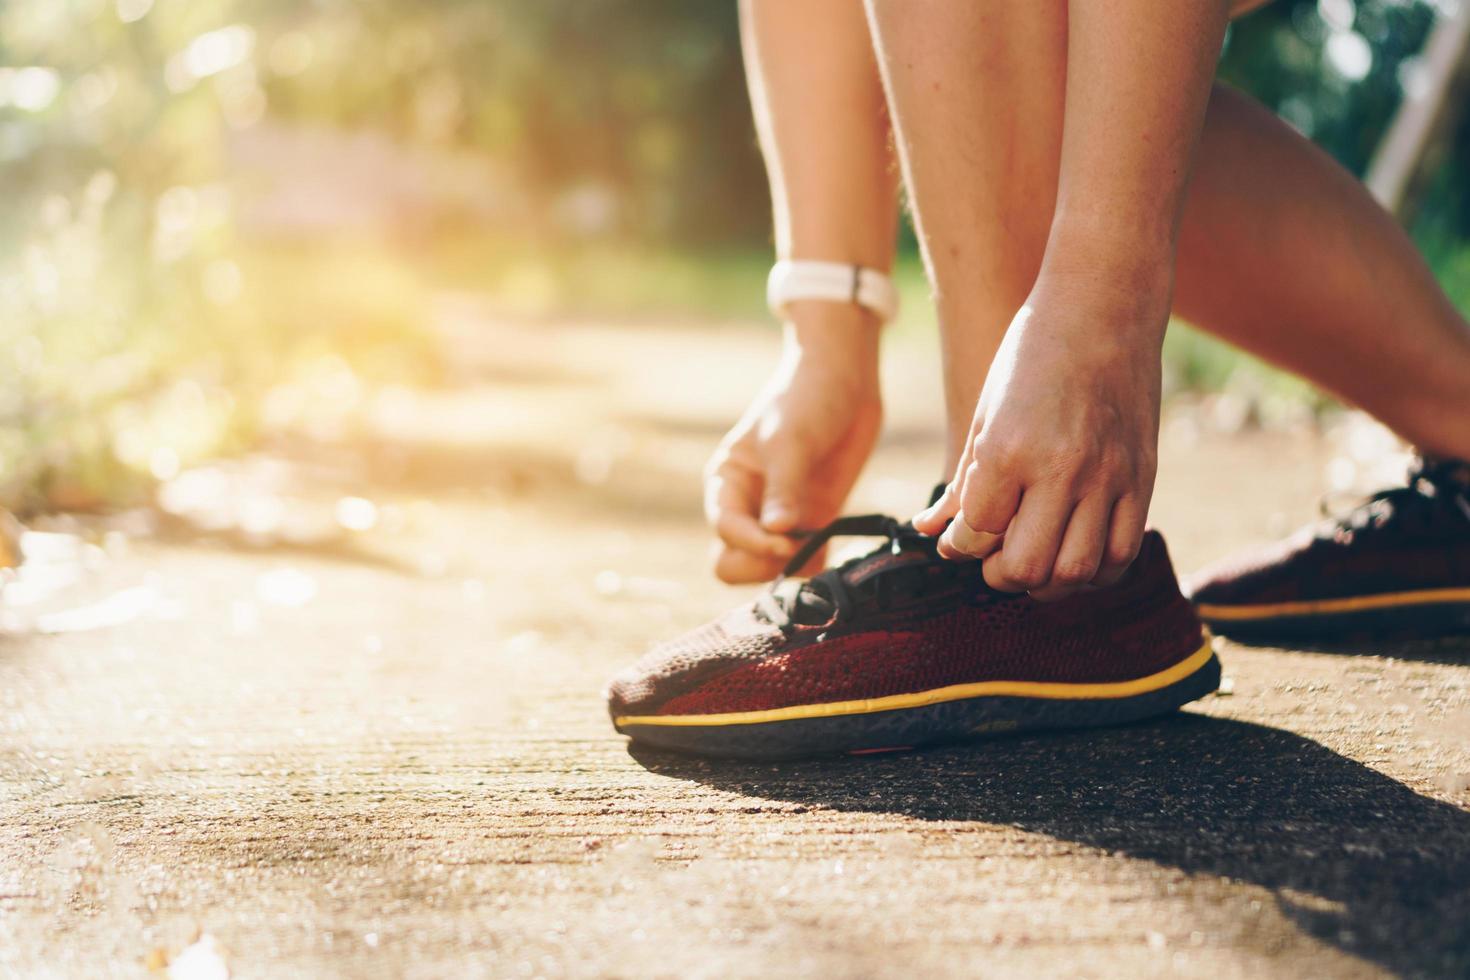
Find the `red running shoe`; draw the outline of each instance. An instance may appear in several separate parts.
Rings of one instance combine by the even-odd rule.
[[[1454,460],[1420,461],[1413,466],[1405,485],[1383,490],[1340,518],[1306,528],[1274,546],[1229,559],[1191,576],[1191,596],[1201,617],[1215,631],[1238,639],[1265,642],[1361,637],[1423,637],[1470,632],[1470,463]]]
[[[934,540],[887,516],[841,517],[809,539],[787,568],[791,575],[835,535],[884,536],[886,546],[800,583],[780,580],[757,601],[656,649],[611,682],[607,695],[614,726],[638,743],[710,756],[769,758],[903,748],[997,733],[1119,724],[1166,713],[1217,689],[1220,667],[1200,622],[1181,593],[1162,538],[1148,531],[1138,558],[1120,584],[1044,604],[1024,594],[997,593],[983,582],[980,562],[950,562],[937,556]]]

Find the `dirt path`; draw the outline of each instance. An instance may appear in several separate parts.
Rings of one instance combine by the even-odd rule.
[[[603,679],[652,640],[695,624],[742,595],[708,580],[697,503],[698,466],[770,357],[770,335],[745,329],[525,328],[485,321],[468,305],[448,309],[448,333],[462,367],[456,386],[436,393],[376,392],[318,440],[182,482],[171,505],[219,529],[203,537],[166,522],[142,534],[36,540],[54,552],[49,574],[8,595],[0,657],[0,975],[137,976],[205,931],[236,976],[883,975],[1300,977],[1470,973],[1470,642],[1314,652],[1222,648],[1233,691],[1170,721],[1099,733],[1005,740],[923,753],[778,765],[715,765],[630,752],[608,726],[598,692]],[[1313,437],[1200,435],[1184,416],[1167,424],[1156,518],[1184,569],[1312,517],[1334,447]],[[855,505],[909,512],[935,476],[937,395],[923,349],[893,350],[890,433]]]

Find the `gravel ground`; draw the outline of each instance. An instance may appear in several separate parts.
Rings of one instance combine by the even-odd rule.
[[[0,647],[0,975],[205,976],[223,964],[238,977],[892,975],[1470,976],[1470,640],[1296,651],[1221,645],[1230,691],[1169,720],[1102,732],[1004,739],[919,753],[781,764],[715,764],[632,750],[609,728],[599,694],[602,680],[651,641],[694,625],[746,594],[710,581],[698,508],[698,467],[772,355],[767,331],[500,324],[463,301],[446,305],[445,330],[460,369],[443,391],[375,393],[345,418],[264,456],[185,476],[164,495],[174,516],[51,525],[56,536],[31,540],[50,555],[7,593]],[[1309,518],[1343,444],[1305,433],[1220,434],[1178,412],[1166,424],[1155,518],[1185,570]],[[889,433],[854,506],[910,512],[937,474],[937,396],[926,348],[892,350]]]

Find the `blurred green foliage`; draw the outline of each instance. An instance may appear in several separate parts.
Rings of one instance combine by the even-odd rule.
[[[745,100],[734,4],[639,0],[5,0],[0,11],[0,341],[0,504],[17,507],[116,501],[198,457],[249,441],[257,427],[262,393],[326,360],[366,375],[432,379],[436,367],[422,328],[428,290],[446,283],[488,290],[523,309],[758,315],[768,236],[767,195]],[[1395,108],[1434,15],[1425,0],[1283,0],[1233,26],[1221,70],[1361,173]],[[403,169],[421,185],[392,207],[382,207],[370,180],[346,198],[388,216],[365,230],[277,227],[258,218],[266,180],[291,184],[292,165],[241,164],[243,140],[265,131],[324,133],[360,157],[351,135],[367,132],[410,155]],[[1461,305],[1470,303],[1470,116],[1466,119],[1415,230]],[[1183,387],[1227,385],[1240,362],[1217,346],[1188,336],[1170,343],[1171,376]],[[470,208],[423,158],[480,160],[495,192]],[[903,278],[915,300],[923,300],[910,237]],[[274,213],[310,210],[289,197]]]
[[[580,188],[606,191],[616,212],[596,231],[599,235],[683,244],[760,240],[766,233],[764,175],[754,146],[739,54],[735,4],[660,0],[538,0],[534,3],[439,0],[409,4],[396,0],[315,3],[313,15],[292,17],[292,32],[269,40],[271,53],[301,43],[312,52],[301,71],[273,76],[267,86],[274,112],[281,117],[332,121],[338,125],[384,127],[403,140],[475,148],[509,172],[529,218],[518,234],[543,237],[568,231],[556,224],[559,200]]]

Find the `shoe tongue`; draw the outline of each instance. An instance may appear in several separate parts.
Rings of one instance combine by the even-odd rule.
[[[826,584],[815,578],[804,583],[791,601],[790,614],[791,621],[800,625],[817,626],[830,622],[835,610],[835,603],[828,590]]]
[[[850,591],[858,588],[875,574],[894,566],[932,559],[932,549],[912,543],[900,544],[896,550],[891,543],[886,543],[872,551],[814,576],[802,584],[794,596],[790,598],[788,608],[792,621],[802,625],[823,625],[830,621],[835,611],[836,603],[832,591],[832,580],[840,578],[842,587]]]

